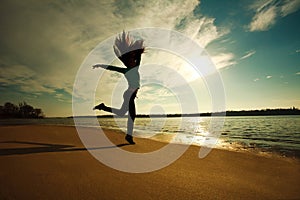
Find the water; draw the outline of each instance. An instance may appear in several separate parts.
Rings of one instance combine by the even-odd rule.
[[[259,153],[275,153],[284,156],[295,157],[300,158],[300,116],[245,116],[241,117],[226,117],[224,125],[219,134],[211,135],[211,131],[210,127],[212,118],[208,117],[167,118],[137,118],[135,122],[134,136],[169,142],[200,145],[204,146],[208,144],[214,144],[214,148],[227,149],[237,151],[249,151]],[[91,127],[95,127],[99,128],[99,123],[102,128],[117,129],[126,132],[126,118],[100,118],[96,121],[89,118],[83,118],[79,120],[81,126]],[[47,118],[45,119],[26,119],[0,120],[0,125],[11,124],[33,124],[56,125],[61,125],[74,126],[74,120],[66,118]],[[217,141],[214,140],[218,137]]]

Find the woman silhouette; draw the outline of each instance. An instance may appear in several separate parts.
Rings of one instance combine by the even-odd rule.
[[[135,103],[134,101],[138,90],[140,86],[140,82],[139,67],[141,59],[141,55],[144,51],[143,40],[133,40],[130,36],[128,32],[126,34],[124,30],[123,33],[116,37],[114,46],[113,46],[116,56],[122,61],[126,68],[122,68],[114,66],[102,64],[94,64],[93,69],[100,67],[109,70],[118,72],[124,74],[126,79],[128,83],[128,89],[124,92],[123,97],[123,103],[120,109],[113,108],[109,107],[102,103],[94,107],[94,109],[102,110],[113,113],[119,116],[124,116],[127,111],[129,112],[128,116],[127,127],[127,133],[125,139],[131,144],[135,144],[132,136],[133,130],[133,126],[136,115]]]

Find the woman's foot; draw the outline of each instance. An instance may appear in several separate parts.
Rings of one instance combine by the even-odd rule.
[[[102,103],[98,105],[93,108],[93,110],[99,109],[97,110],[103,110],[104,106],[105,106],[104,103]]]
[[[125,138],[128,143],[131,144],[135,144],[134,140],[133,142],[133,137],[130,135],[126,134]]]

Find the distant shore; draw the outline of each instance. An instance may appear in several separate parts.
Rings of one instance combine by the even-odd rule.
[[[205,159],[198,159],[199,146],[190,146],[186,152],[175,162],[163,169],[149,173],[139,174],[134,174],[117,171],[103,164],[94,158],[85,148],[79,138],[75,127],[59,126],[24,125],[19,126],[1,126],[0,149],[0,199],[175,199],[297,199],[300,195],[300,161],[295,159],[276,157],[266,157],[253,154],[214,149]],[[113,147],[136,153],[150,152],[161,148],[166,144],[148,139],[135,138],[137,145],[125,145],[124,134],[117,131],[105,130],[105,134],[115,144],[123,147]],[[98,130],[94,128],[83,128],[87,135]],[[99,151],[105,151],[105,148],[99,147]]]
[[[282,108],[274,109],[251,110],[230,111],[218,112],[211,113],[211,112],[204,113],[200,113],[180,114],[150,114],[152,115],[144,114],[139,114],[135,117],[142,118],[149,118],[174,117],[190,117],[213,116],[211,117],[218,116],[267,116],[288,115],[300,115],[300,110],[297,108],[293,107],[293,108],[286,109]],[[99,115],[96,117],[101,118],[106,118],[117,117],[119,116],[111,115]],[[95,117],[93,116],[70,116],[66,118],[80,117],[82,118]],[[123,116],[127,118],[127,115]]]

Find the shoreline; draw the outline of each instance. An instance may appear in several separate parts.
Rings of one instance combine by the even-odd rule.
[[[126,173],[111,168],[103,164],[93,157],[83,145],[74,127],[66,126],[23,125],[25,126],[0,126],[0,180],[0,199],[123,199],[294,199],[300,196],[299,186],[300,182],[300,160],[274,157],[270,158],[256,155],[249,153],[233,152],[225,150],[213,149],[203,160],[198,157],[199,147],[192,144],[180,158],[168,166],[159,170],[148,173]],[[165,143],[136,137],[136,145],[125,145],[118,147],[125,151],[137,153],[144,153],[154,151],[164,147]],[[124,135],[119,131],[105,130],[105,133],[114,144],[124,144]],[[87,134],[95,131],[95,128],[83,128]]]
[[[255,148],[247,148],[242,146],[242,145],[238,148],[230,148],[222,147],[215,145],[216,146],[211,149],[222,150],[232,152],[247,153],[263,157],[270,158],[279,158],[296,160],[300,161],[300,157],[298,156],[293,155],[289,154],[290,155],[283,154],[277,151],[267,151],[261,148],[253,147]],[[76,128],[76,125],[56,124],[9,124],[5,125],[0,125],[0,129],[1,127],[12,126],[44,126],[71,127]],[[142,139],[154,141],[166,144],[168,144],[170,140],[168,139],[162,139],[158,136],[159,137],[151,137],[147,138],[139,137],[132,137]],[[116,132],[119,134],[125,134],[123,131],[118,128],[108,128],[104,127],[106,128],[101,128],[104,132],[107,131],[111,131]],[[194,146],[200,148],[201,148],[201,145],[195,143],[189,144],[183,143],[177,142],[179,143],[172,143],[175,144],[179,144],[183,145]],[[99,129],[99,126],[86,126],[82,125],[84,126],[79,126],[80,128],[84,128]],[[167,135],[163,135],[162,133],[163,137],[170,137]]]

